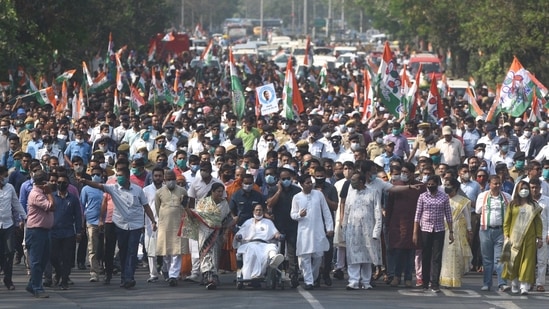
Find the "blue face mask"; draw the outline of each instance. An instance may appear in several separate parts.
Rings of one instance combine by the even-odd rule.
[[[21,161],[19,160],[14,160],[14,166],[16,170],[19,170],[21,167]]]
[[[184,159],[178,159],[176,163],[177,165],[180,169],[184,169],[186,166],[186,160]]]
[[[144,132],[142,135],[142,137],[143,141],[147,142],[150,138],[150,133],[148,132]]]
[[[141,174],[141,172],[139,168],[131,168],[131,173],[136,176],[140,176]]]
[[[549,179],[549,169],[543,169],[542,172],[542,177],[545,179]]]
[[[523,170],[525,165],[525,162],[523,161],[516,161],[515,166],[515,168],[519,170]]]
[[[195,173],[200,169],[200,166],[198,165],[191,165],[191,170],[194,174]]]
[[[490,131],[489,134],[488,134],[491,139],[495,137],[496,136],[496,132],[494,131]]]
[[[370,177],[370,181],[374,181],[377,177],[377,175],[376,174],[372,174]]]
[[[433,164],[437,164],[436,165],[440,164],[441,157],[439,156],[441,155],[434,155],[432,156],[431,157],[431,158],[433,162]]]
[[[290,179],[284,179],[286,180],[282,180],[282,184],[284,187],[288,187],[292,184],[292,180]]]
[[[509,145],[502,145],[500,149],[503,153],[507,153],[509,150]]]
[[[400,134],[400,129],[393,129],[392,131],[393,135],[397,136],[398,135]]]
[[[92,181],[94,182],[101,183],[102,181],[102,177],[97,175],[93,175],[92,177]]]
[[[272,175],[267,175],[265,178],[266,183],[271,185],[276,183],[276,178]]]

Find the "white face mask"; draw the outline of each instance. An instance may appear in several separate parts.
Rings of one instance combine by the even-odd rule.
[[[263,217],[263,215],[254,215],[254,219],[259,220],[261,220]]]
[[[405,183],[409,181],[408,176],[404,174],[402,174],[400,175],[400,179],[402,182],[406,182]]]
[[[107,166],[107,164],[105,163],[101,163],[99,164],[102,169],[105,169]]]
[[[176,181],[174,180],[170,180],[165,182],[167,189],[171,191],[172,190],[174,189],[176,185]]]
[[[393,175],[391,178],[392,181],[400,181],[401,179],[401,175]]]
[[[324,135],[325,138],[329,139],[331,136],[331,132],[325,132]]]
[[[470,179],[470,174],[468,173],[466,173],[462,175],[461,178],[464,182],[468,182]]]
[[[484,151],[481,151],[476,154],[477,158],[482,159],[484,158]]]
[[[65,140],[66,138],[66,136],[62,134],[58,134],[60,135],[57,135],[57,138],[60,140]]]
[[[527,189],[522,189],[519,191],[519,195],[521,198],[525,198],[528,197],[529,193],[529,190]]]
[[[289,125],[288,124],[284,124],[281,126],[283,130],[287,130],[289,127]]]
[[[376,143],[381,144],[383,143],[383,138],[378,138],[380,137],[376,138]]]
[[[349,133],[354,133],[355,132],[355,128],[354,127],[351,127],[347,128],[347,129]]]
[[[360,148],[360,144],[358,143],[351,143],[350,147],[352,151],[353,150],[354,151],[359,149]]]
[[[424,130],[418,130],[418,134],[423,136],[424,132]]]
[[[428,181],[426,180],[430,177],[427,175],[423,175],[422,178],[422,182],[425,183]]]
[[[531,131],[524,131],[524,136],[527,138],[531,137],[532,133]]]

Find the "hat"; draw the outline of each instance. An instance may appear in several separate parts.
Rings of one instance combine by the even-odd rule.
[[[542,121],[540,122],[539,123],[539,128],[542,129],[547,129],[547,123],[543,121]]]
[[[353,119],[349,120],[344,124],[348,127],[349,126],[355,126],[356,121]]]
[[[296,145],[299,148],[303,147],[307,147],[309,146],[309,142],[306,140],[301,140],[297,142]]]
[[[477,121],[484,121],[484,118],[483,117],[479,115],[479,117],[478,115],[475,119],[475,121],[479,122]]]
[[[164,134],[160,134],[158,135],[153,139],[155,140],[162,139],[160,138],[165,138],[166,136]]]
[[[148,150],[147,146],[143,146],[137,149],[137,152],[144,151],[148,152]]]
[[[231,140],[231,144],[237,147],[242,145],[242,139],[238,138],[233,138],[235,139]]]
[[[518,153],[517,151],[513,157],[514,160],[517,161],[524,161],[525,159],[525,153],[520,151],[518,151]]]
[[[331,136],[330,139],[332,141],[340,141],[342,140],[342,136],[338,134],[335,134]]]
[[[430,149],[429,148],[428,153],[430,155],[436,155],[440,153],[440,149],[436,147],[434,147]]]
[[[96,150],[91,154],[105,155],[104,154],[104,152],[102,150],[98,149]]]
[[[124,144],[119,145],[117,149],[119,153],[120,152],[129,152],[130,148],[130,145],[126,143],[122,143]]]
[[[417,127],[420,129],[429,129],[431,127],[430,123],[422,122],[424,123],[420,123]]]
[[[395,142],[391,140],[387,139],[384,141],[384,145],[388,146],[393,145],[394,147],[395,143]]]
[[[444,126],[442,130],[442,134],[445,135],[452,135],[452,128],[449,126]]]
[[[497,128],[494,124],[490,123],[489,122],[486,126],[486,130],[489,131],[495,131]]]
[[[34,118],[30,117],[27,117],[24,122],[25,124],[29,123],[33,123],[34,122]]]
[[[498,145],[500,145],[509,144],[509,140],[506,138],[501,138],[500,140],[499,138]]]
[[[17,115],[25,115],[26,113],[25,109],[23,108],[19,108],[17,111]]]
[[[24,153],[25,152],[19,151],[15,152],[13,155],[13,159],[20,159]]]
[[[523,119],[517,118],[515,120],[515,125],[522,126],[525,124],[522,120]]]
[[[152,124],[152,119],[150,118],[145,118],[143,121],[143,125],[146,125],[147,126]]]
[[[229,152],[236,149],[237,147],[235,145],[231,144],[227,146],[226,147],[226,152]]]
[[[509,122],[505,122],[503,125],[503,127],[511,127],[511,124]]]
[[[384,167],[384,160],[381,156],[377,156],[373,161],[376,165],[382,168]]]
[[[475,145],[474,148],[475,150],[481,148],[481,149],[485,149],[486,147],[487,146],[483,143],[479,143]]]

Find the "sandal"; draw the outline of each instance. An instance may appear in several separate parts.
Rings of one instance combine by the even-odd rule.
[[[545,292],[545,290],[544,286],[538,285],[536,289],[537,292]]]

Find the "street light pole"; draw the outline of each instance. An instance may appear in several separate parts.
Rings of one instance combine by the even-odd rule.
[[[260,29],[261,27],[260,34],[260,41],[264,40],[263,39],[263,34],[264,28],[263,30],[264,14],[264,0],[260,0]]]
[[[307,18],[307,0],[304,0],[304,6],[303,11],[304,9],[303,22],[303,34],[306,35],[307,35],[307,25],[308,27]]]
[[[186,32],[183,30],[185,30],[184,23],[184,6],[185,0],[181,0],[181,22],[180,27],[182,32]]]

